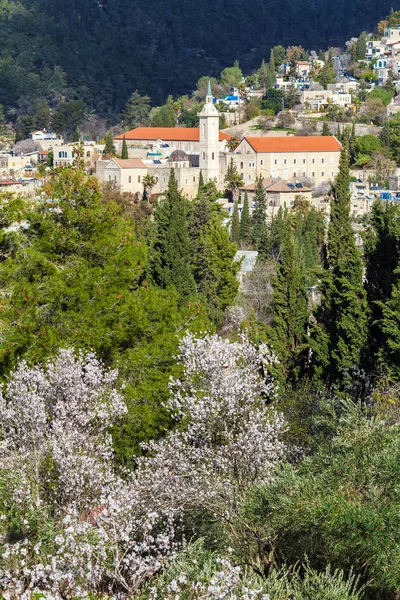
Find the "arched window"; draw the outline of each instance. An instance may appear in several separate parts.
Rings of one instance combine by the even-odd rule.
[[[205,160],[206,156],[204,152],[203,153],[203,160]]]
[[[128,181],[130,184],[131,182],[131,178],[132,180],[131,176],[129,176]]]
[[[139,174],[138,179],[138,183],[142,182],[141,181],[141,177]]]
[[[213,161],[215,157],[214,156],[214,151],[212,154],[212,159]]]

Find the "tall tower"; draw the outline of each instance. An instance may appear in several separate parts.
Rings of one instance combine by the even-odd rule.
[[[206,183],[214,179],[219,183],[219,176],[220,172],[219,165],[219,114],[213,103],[213,97],[211,91],[211,86],[209,80],[206,98],[206,102],[202,110],[199,114],[200,124],[200,144],[199,148],[200,154],[199,161],[199,165]]]

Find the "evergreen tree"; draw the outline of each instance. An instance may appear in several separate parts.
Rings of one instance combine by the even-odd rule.
[[[240,228],[239,237],[242,244],[246,245],[251,243],[252,230],[251,225],[251,221],[249,209],[249,205],[248,194],[245,190],[243,205],[240,222]]]
[[[166,288],[173,285],[176,289],[182,301],[184,300],[196,290],[190,264],[190,245],[186,218],[187,212],[187,203],[178,190],[178,185],[173,169],[171,169],[168,188],[165,200],[155,211],[155,238],[153,244],[151,256],[151,269],[155,282],[162,287]]]
[[[349,156],[350,162],[352,165],[355,161],[357,152],[356,147],[356,132],[355,123],[353,122],[351,130],[349,137]]]
[[[200,197],[204,190],[205,184],[203,175],[202,170],[200,170],[198,192],[197,196]]]
[[[264,60],[263,60],[260,67],[257,72],[257,75],[260,86],[266,91],[268,88],[269,83],[270,79],[270,73],[268,65],[266,64]]]
[[[380,354],[390,363],[391,361],[389,347],[387,343],[389,330],[388,323],[394,320],[393,310],[396,304],[397,291],[393,286],[397,284],[399,278],[398,267],[400,260],[400,212],[398,206],[390,202],[384,203],[377,201],[373,205],[370,217],[371,224],[365,235],[364,244],[364,249],[366,264],[366,288],[368,303],[370,308],[369,333],[369,338],[367,350],[365,354],[365,366],[370,371],[375,369]],[[384,314],[385,303],[388,303],[388,308]]]
[[[257,179],[254,200],[254,207],[252,217],[252,240],[255,248],[262,257],[266,257],[268,253],[268,232],[266,220],[267,216],[267,208],[266,195],[263,183],[263,177],[260,175]]]
[[[367,37],[365,32],[364,32],[362,33],[361,33],[356,43],[356,47],[355,56],[356,60],[365,60],[366,56],[367,46]]]
[[[192,204],[188,220],[188,228],[191,250],[191,263],[193,265],[199,249],[200,237],[202,231],[211,219],[213,213],[210,199],[204,193],[197,197]]]
[[[113,140],[113,134],[112,129],[110,129],[107,134],[105,139],[105,143],[104,154],[107,155],[115,155],[116,153],[116,149]]]
[[[322,136],[329,136],[331,135],[329,127],[327,122],[324,122],[323,125],[322,132]]]
[[[122,145],[121,158],[123,159],[127,159],[129,158],[128,153],[128,149],[125,136],[124,134],[123,139]]]
[[[235,200],[234,207],[232,216],[231,227],[231,240],[237,244],[238,245],[239,245],[240,239],[240,219],[238,206],[238,202],[236,201]]]
[[[236,276],[241,264],[234,260],[237,249],[237,245],[229,240],[229,233],[226,227],[223,227],[217,214],[213,213],[211,218],[201,231],[199,238],[199,244],[194,263],[194,273],[198,291],[206,297],[208,313],[210,317],[215,323],[220,324],[223,320],[225,309],[234,303],[239,285]]]
[[[324,275],[321,283],[322,303],[316,315],[317,323],[314,334],[314,357],[317,371],[330,384],[336,383],[342,384],[353,376],[352,372],[360,367],[361,355],[367,336],[367,309],[366,296],[362,281],[362,267],[361,258],[355,243],[355,238],[350,219],[350,178],[348,148],[345,146],[341,154],[339,170],[333,189],[333,198],[331,202],[331,218],[328,229],[327,256]]]
[[[342,135],[340,127],[340,124],[338,124],[337,129],[336,137],[339,142],[343,141],[342,140]]]
[[[288,217],[284,224],[282,246],[278,268],[274,283],[273,303],[274,307],[273,317],[274,321],[273,331],[271,335],[273,342],[272,347],[279,360],[278,370],[285,379],[291,382],[295,381],[304,369],[304,364],[306,356],[308,315],[307,298],[300,245],[294,241],[292,219]],[[301,225],[296,231],[301,239]],[[300,223],[303,219],[300,212],[297,218]]]
[[[270,253],[272,259],[277,259],[280,254],[283,238],[285,216],[286,216],[282,207],[279,207],[277,214],[272,220],[271,227]]]
[[[75,129],[73,136],[72,141],[73,142],[75,143],[80,141],[80,137],[78,129]]]

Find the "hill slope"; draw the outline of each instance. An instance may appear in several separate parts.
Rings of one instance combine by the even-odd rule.
[[[244,70],[256,69],[263,58],[268,58],[269,48],[277,44],[287,45],[300,44],[309,49],[326,48],[330,45],[339,45],[363,30],[371,30],[390,9],[393,0],[382,0],[379,4],[374,0],[338,0],[334,3],[327,0],[255,0],[204,0],[200,3],[190,0],[156,0],[146,3],[135,0],[71,0],[67,3],[60,0],[0,0],[0,103],[21,108],[35,98],[44,97],[54,102],[58,95],[78,96],[104,115],[119,112],[134,89],[150,95],[156,104],[164,101],[168,93],[181,94],[191,90],[200,75],[214,75],[238,58]]]

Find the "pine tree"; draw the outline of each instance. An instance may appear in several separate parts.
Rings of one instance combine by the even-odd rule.
[[[251,243],[252,230],[251,225],[251,221],[249,209],[249,205],[248,194],[245,190],[243,205],[240,222],[240,228],[239,237],[242,244],[246,245]]]
[[[123,139],[122,145],[121,158],[123,159],[127,159],[129,158],[128,153],[128,149],[125,136],[124,134]]]
[[[238,246],[240,242],[240,219],[238,205],[237,201],[235,201],[234,206],[232,217],[231,228],[231,240],[237,244]]]
[[[329,136],[331,135],[329,127],[327,122],[324,122],[323,125],[322,132],[322,136]]]
[[[298,378],[304,369],[306,356],[307,342],[308,311],[307,298],[300,245],[294,241],[292,219],[288,218],[284,223],[283,232],[282,248],[276,278],[275,276],[273,299],[274,311],[273,315],[274,327],[271,335],[273,342],[272,347],[279,360],[278,370],[285,380],[293,382]],[[298,219],[302,220],[302,215],[298,214]],[[302,232],[297,227],[300,238]]]
[[[322,303],[316,315],[318,325],[314,332],[314,357],[318,372],[330,384],[336,383],[341,384],[351,379],[360,366],[361,356],[367,337],[367,309],[366,296],[362,280],[362,267],[361,258],[355,243],[355,238],[350,219],[350,178],[348,148],[345,146],[341,154],[339,170],[333,189],[333,199],[331,203],[331,218],[328,230],[327,253],[324,276],[321,283]]]
[[[178,190],[178,185],[173,169],[171,169],[168,188],[165,201],[155,210],[155,227],[156,231],[151,254],[151,269],[155,282],[162,287],[174,286],[183,301],[196,290],[191,269],[191,254],[186,217],[187,213],[187,203]]]
[[[105,143],[104,154],[107,155],[115,155],[116,153],[116,149],[113,140],[113,134],[112,129],[110,129],[107,134],[105,139]]]
[[[267,216],[267,208],[266,195],[263,183],[263,179],[261,175],[257,179],[254,200],[254,207],[252,217],[252,240],[255,248],[259,253],[261,257],[266,257],[268,253],[268,232],[266,220]]]

